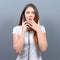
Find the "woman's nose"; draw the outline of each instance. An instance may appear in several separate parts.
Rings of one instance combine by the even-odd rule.
[[[30,14],[29,17],[32,17]]]

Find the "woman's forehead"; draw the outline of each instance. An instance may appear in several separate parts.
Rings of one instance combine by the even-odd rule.
[[[24,11],[34,11],[33,7],[29,7]]]

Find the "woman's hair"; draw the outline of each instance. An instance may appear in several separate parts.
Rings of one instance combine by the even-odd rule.
[[[25,18],[25,12],[27,8],[32,7],[34,9],[35,15],[34,20],[37,24],[38,23],[39,17],[38,11],[36,7],[35,8],[35,4],[34,6],[31,2],[30,4],[27,4],[25,8],[23,10],[21,14],[20,21],[19,20],[19,25],[23,25],[22,24],[23,15]],[[33,37],[36,44],[38,45],[38,42],[36,30],[35,32],[33,29],[34,33]]]

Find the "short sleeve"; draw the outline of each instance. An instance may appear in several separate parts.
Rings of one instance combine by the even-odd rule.
[[[41,26],[41,31],[44,33],[46,33],[45,27],[43,26]]]
[[[12,34],[18,34],[19,35],[20,34],[22,30],[22,26],[15,26],[13,29]]]

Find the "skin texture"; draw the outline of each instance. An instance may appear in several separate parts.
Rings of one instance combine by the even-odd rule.
[[[40,28],[40,24],[38,20],[38,24],[34,21],[34,17],[35,17],[34,10],[32,7],[29,7],[26,9],[26,11],[25,11],[25,18],[26,18],[26,21],[25,22],[24,21],[22,22],[22,31],[20,35],[17,35],[17,34],[13,34],[13,48],[15,50],[16,53],[21,53],[22,50],[24,45],[24,37],[25,37],[25,33],[29,27],[28,26],[30,26],[31,28],[37,32],[37,37],[38,37],[38,44],[40,49],[43,52],[47,50],[47,47],[48,47],[48,43],[47,44],[46,33],[42,32]],[[27,25],[29,25],[27,26]]]

